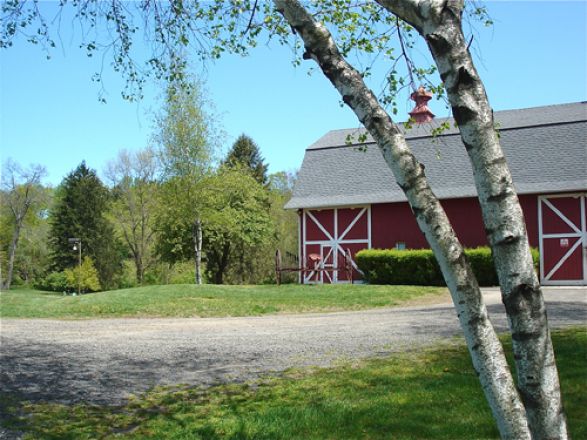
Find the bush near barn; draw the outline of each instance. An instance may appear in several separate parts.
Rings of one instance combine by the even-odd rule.
[[[445,286],[441,271],[431,250],[427,249],[413,250],[378,249],[366,249],[357,253],[356,260],[358,266],[363,272],[366,281],[372,284],[418,285]],[[480,247],[464,250],[470,262],[473,270],[481,286],[497,286],[498,282],[492,259],[490,247]],[[532,248],[532,256],[536,267],[539,260],[538,250]]]

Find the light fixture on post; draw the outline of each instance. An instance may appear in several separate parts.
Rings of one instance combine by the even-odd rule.
[[[80,295],[81,293],[81,268],[82,260],[81,262],[82,247],[82,243],[81,238],[70,238],[69,237],[68,242],[73,245],[72,249],[75,250],[73,251],[78,250],[78,277],[77,275],[78,281],[78,290],[77,294]]]

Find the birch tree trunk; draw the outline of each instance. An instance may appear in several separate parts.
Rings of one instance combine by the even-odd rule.
[[[194,227],[194,240],[195,262],[195,284],[200,285],[202,284],[201,267],[202,237],[202,230],[201,221],[198,217],[194,222],[193,229]]]
[[[349,105],[377,143],[387,163],[407,198],[416,218],[438,261],[450,291],[475,369],[478,373],[481,384],[497,423],[502,438],[515,439],[530,439],[530,434],[525,411],[514,384],[500,343],[489,320],[478,284],[459,242],[442,207],[427,182],[423,168],[412,154],[403,136],[370,90],[366,87],[360,74],[344,60],[329,33],[322,25],[314,21],[312,17],[297,0],[274,0],[276,8],[303,39],[306,51],[304,59],[312,58],[318,63],[322,71],[340,93],[344,102]]]
[[[564,439],[568,436],[561,398],[558,376],[542,292],[533,264],[523,214],[501,146],[484,86],[474,66],[462,29],[463,0],[438,2],[433,6],[414,5],[416,14],[410,14],[406,5],[415,4],[411,0],[402,2],[382,0],[381,4],[414,26],[426,40],[445,86],[452,110],[472,165],[486,232],[491,248],[512,335],[514,356],[517,369],[518,387],[527,412],[528,422],[534,439]],[[403,11],[397,11],[397,3],[403,3]]]

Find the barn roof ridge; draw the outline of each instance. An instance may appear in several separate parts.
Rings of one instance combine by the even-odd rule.
[[[497,130],[502,131],[514,129],[545,126],[587,121],[587,101],[579,101],[571,103],[557,104],[519,109],[512,109],[496,111],[493,116],[497,123]],[[330,130],[306,149],[313,150],[329,148],[337,148],[371,144],[376,143],[363,127]],[[404,134],[408,141],[416,139],[458,135],[459,132],[452,117],[436,118],[429,123],[413,124],[408,130],[404,126],[404,122],[394,123]],[[348,136],[359,136],[367,134],[367,139],[363,142],[348,142]],[[448,121],[450,128],[434,136],[432,131]]]
[[[587,101],[575,103],[496,112],[496,120],[506,121],[500,128],[501,142],[511,170],[516,190],[521,194],[587,191]],[[343,206],[406,201],[405,196],[396,183],[393,174],[383,159],[379,148],[373,147],[362,149],[345,141],[347,133],[361,133],[356,128],[330,131],[318,141],[307,148],[294,190],[292,199],[285,206],[289,209]],[[440,199],[475,197],[476,193],[471,167],[460,137],[446,134],[432,140],[430,135],[409,138],[411,148],[419,161],[426,166],[426,173],[432,188]],[[373,146],[373,141],[357,145]]]

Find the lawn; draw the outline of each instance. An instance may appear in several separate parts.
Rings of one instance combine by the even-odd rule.
[[[6,410],[12,417],[6,425],[12,429],[27,432],[25,439],[155,438],[176,439],[308,439],[480,439],[499,438],[463,341],[442,344],[432,349],[325,369],[288,371],[283,377],[263,380],[243,385],[224,385],[207,389],[195,388],[158,389],[134,399],[124,407],[70,406],[47,404],[31,404],[13,401]],[[554,332],[553,337],[567,417],[572,438],[587,438],[587,332],[584,327]],[[510,343],[506,341],[506,350],[511,352]]]
[[[95,293],[78,296],[72,296],[26,289],[18,289],[0,293],[0,318],[57,318],[62,319],[116,317],[204,317],[257,316],[266,314],[343,311],[423,303],[450,299],[445,288],[414,286],[378,286],[358,285],[283,285],[278,287],[270,285],[257,286],[179,285],[152,286]]]

